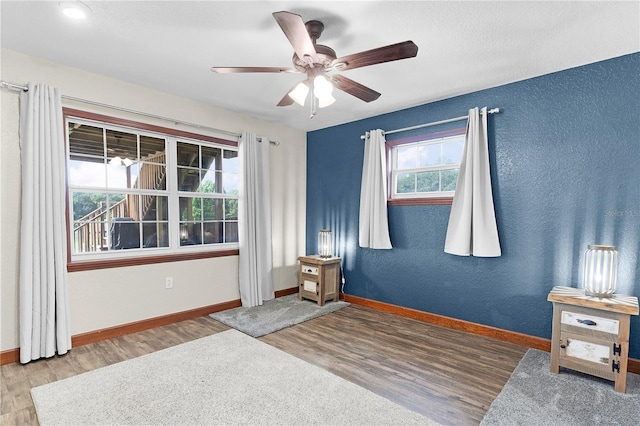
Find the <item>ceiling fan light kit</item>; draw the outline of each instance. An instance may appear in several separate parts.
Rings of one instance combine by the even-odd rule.
[[[257,72],[272,73],[306,73],[306,79],[296,84],[280,101],[276,106],[287,106],[295,102],[303,107],[309,92],[313,87],[313,96],[311,96],[311,119],[316,113],[317,107],[322,108],[332,104],[337,100],[331,95],[334,87],[366,102],[375,101],[381,94],[359,83],[338,74],[328,75],[329,72],[343,71],[382,63],[415,57],[419,48],[411,41],[407,41],[337,58],[335,51],[329,47],[315,43],[324,29],[324,24],[316,20],[311,20],[305,23],[300,15],[284,11],[272,13],[275,19],[294,49],[294,54],[292,60],[294,68],[268,67],[211,67],[212,71],[218,73],[253,73]]]

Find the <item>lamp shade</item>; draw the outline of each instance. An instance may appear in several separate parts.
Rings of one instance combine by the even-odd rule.
[[[333,86],[329,80],[325,76],[319,75],[314,78],[314,94],[319,100],[327,96],[330,96],[333,90]]]
[[[337,100],[330,94],[328,94],[318,99],[318,104],[319,108],[323,108],[332,104]]]
[[[304,106],[307,95],[309,91],[309,87],[305,83],[301,82],[288,94],[295,102],[302,106]]]
[[[617,290],[617,270],[618,260],[617,251],[615,246],[598,245],[588,245],[585,255],[585,261],[583,279],[583,285],[586,295],[604,298],[609,297]]]
[[[332,257],[333,245],[332,234],[331,230],[325,229],[319,231],[318,238],[318,252],[320,256],[324,258],[328,258]]]

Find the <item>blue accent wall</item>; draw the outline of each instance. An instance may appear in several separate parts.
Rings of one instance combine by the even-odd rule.
[[[640,52],[547,75],[312,132],[307,134],[307,254],[317,253],[317,232],[326,227],[334,232],[336,254],[343,257],[344,293],[544,338],[551,338],[552,304],[545,299],[554,285],[580,287],[584,254],[588,244],[617,245],[619,252],[618,293],[640,296],[640,80]],[[392,250],[375,250],[358,248],[359,200],[364,144],[359,136],[372,129],[391,130],[461,116],[474,106],[500,107],[501,113],[488,116],[490,158],[497,223],[503,255],[498,258],[459,257],[442,252],[451,206],[392,206],[388,207]],[[640,316],[631,316],[630,356],[640,359]],[[387,140],[466,126],[461,122],[390,135]]]

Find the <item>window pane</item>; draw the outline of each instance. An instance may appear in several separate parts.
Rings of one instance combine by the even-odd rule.
[[[202,172],[202,180],[197,190],[198,192],[211,193],[220,193],[220,173],[212,170],[206,170]]]
[[[107,222],[96,220],[91,221],[74,222],[73,227],[73,253],[84,253],[104,251],[108,250],[108,226]]]
[[[92,222],[83,223],[82,225],[78,224],[74,227],[74,253],[87,253],[104,251],[108,250],[108,224],[105,222],[100,222],[94,221]]]
[[[411,193],[415,192],[415,173],[402,173],[397,175],[396,193],[400,194],[405,193]]]
[[[140,135],[140,158],[146,162],[150,162],[162,164],[166,164],[166,149],[165,140],[163,139]]]
[[[68,172],[69,184],[75,186],[95,187],[106,188],[106,168],[103,160],[94,158],[78,156],[69,161],[69,168]]]
[[[443,170],[441,173],[442,191],[455,191],[457,181],[458,177],[459,169],[453,169],[449,170]]]
[[[207,170],[222,170],[222,150],[219,148],[210,147],[206,146],[202,146],[202,163],[201,168]]]
[[[183,246],[194,245],[198,245],[202,243],[201,236],[201,222],[191,222],[189,223],[180,223],[180,245]]]
[[[223,220],[223,200],[221,199],[203,198],[203,220]]]
[[[202,218],[201,198],[189,197],[180,197],[179,200],[180,216],[181,220],[186,221],[200,221]]]
[[[236,222],[226,222],[225,225],[225,242],[227,243],[231,243],[238,242],[238,223]]]
[[[223,181],[223,194],[239,194],[239,185],[238,174],[234,173],[228,173],[224,172],[222,177]]]
[[[223,243],[223,222],[205,222],[204,225],[204,243],[206,244]]]
[[[135,188],[155,190],[166,190],[166,166],[164,165],[152,163],[143,163],[139,165],[134,165],[130,167],[131,171],[130,170],[131,175],[130,179],[134,184]]]
[[[158,196],[143,194],[141,198],[142,198],[142,208],[143,220],[148,221],[154,221],[158,220],[163,221],[168,219],[168,196]]]
[[[72,160],[76,154],[96,156],[104,159],[104,152],[103,129],[101,128],[77,123],[69,122],[69,149]]]
[[[447,142],[443,144],[443,164],[458,164],[461,162],[464,143],[464,138],[453,140]]]
[[[102,251],[108,248],[107,232],[108,226],[106,221],[107,217],[107,194],[99,192],[74,192],[72,196],[72,205],[74,222],[73,226],[72,241],[74,253],[82,253]]]
[[[397,169],[399,170],[415,168],[416,166],[417,150],[417,146],[410,146],[408,147],[399,147],[397,150]]]
[[[144,247],[168,247],[168,224],[165,222],[159,222],[155,223],[143,223],[143,235]]]
[[[433,144],[423,145],[419,147],[418,152],[418,167],[425,167],[439,165],[441,162],[441,143],[433,143]]]
[[[128,176],[128,171],[126,166],[122,165],[118,165],[118,163],[111,161],[107,166],[107,187],[112,188],[130,188],[131,183],[130,174]]]
[[[188,192],[194,192],[198,189],[200,182],[199,173],[199,169],[182,168],[178,168],[178,190]]]
[[[225,220],[233,219],[236,220],[238,219],[238,200],[236,199],[225,199]]]
[[[233,151],[225,150],[224,152],[223,165],[222,170],[227,172],[231,172],[238,173],[238,151]]]
[[[129,217],[113,217],[109,231],[109,242],[110,240],[109,248],[113,250],[119,250],[135,248],[140,248],[140,224]]]
[[[109,210],[115,215],[112,217],[129,217],[139,222],[140,218],[141,198],[139,194],[128,194],[122,197],[125,197],[118,203],[117,199],[112,199],[111,204],[113,204]]]
[[[137,144],[137,135],[135,134],[128,133],[107,129],[105,133],[106,135],[107,157],[109,161],[117,157],[122,161],[130,162],[137,161],[138,157]]]
[[[177,162],[178,166],[200,167],[199,158],[199,146],[197,145],[181,142],[177,142]]]
[[[134,188],[138,188],[139,182],[140,184],[138,176],[139,177],[141,165],[140,163],[136,162],[137,163],[132,163],[128,168],[129,178],[131,183],[130,187]]]
[[[431,192],[438,191],[440,186],[439,183],[439,171],[433,171],[431,172],[423,172],[417,173],[417,188],[416,192]]]
[[[129,195],[128,197],[123,194],[107,194],[107,199],[108,219],[131,217],[137,217],[137,207],[139,199],[138,195]]]
[[[100,192],[73,192],[72,199],[73,217],[74,221],[81,221],[92,220],[104,215],[100,220],[106,220],[105,211],[106,213],[106,202],[107,194]]]

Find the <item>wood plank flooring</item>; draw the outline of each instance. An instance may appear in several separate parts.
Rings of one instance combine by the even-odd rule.
[[[341,310],[260,338],[260,340],[355,383],[444,425],[477,425],[528,348],[493,339],[446,328],[359,306],[353,305]],[[226,330],[230,327],[207,317],[203,317],[75,348],[67,355],[21,365],[17,363],[1,366],[0,400],[1,425],[39,425],[29,392],[31,388]]]

